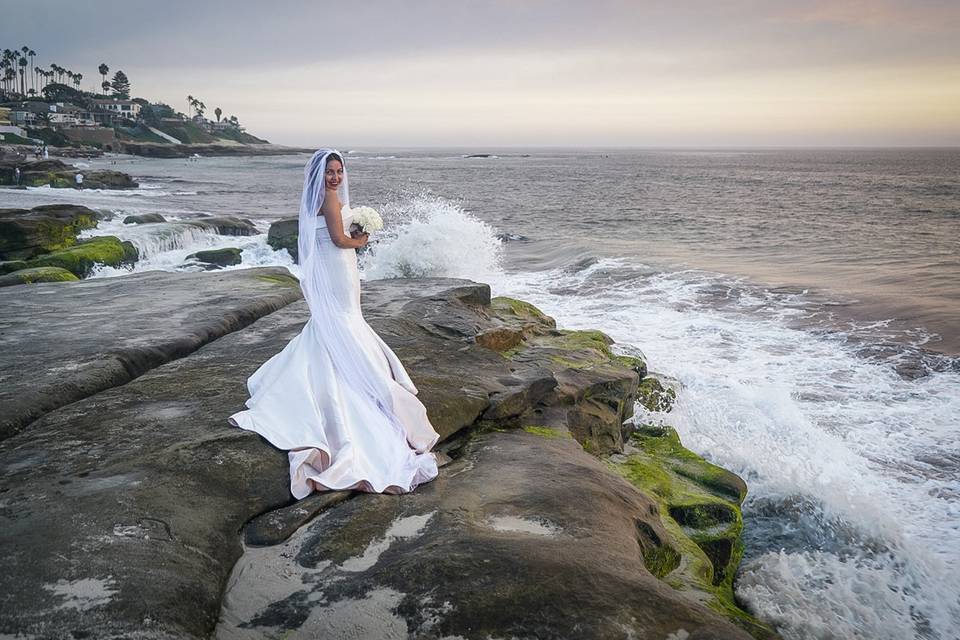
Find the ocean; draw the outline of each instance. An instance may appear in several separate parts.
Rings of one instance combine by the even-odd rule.
[[[678,380],[682,389],[673,412],[653,415],[638,407],[638,420],[673,424],[687,447],[744,477],[751,491],[744,505],[746,554],[735,585],[738,599],[787,638],[949,639],[960,635],[960,149],[785,149],[701,150],[389,149],[346,152],[352,204],[375,206],[388,224],[362,258],[363,277],[456,276],[490,283],[494,294],[525,298],[556,318],[562,328],[600,328],[617,341],[616,350],[645,354],[651,370]],[[268,248],[265,233],[271,221],[296,216],[306,155],[256,158],[150,159],[113,156],[79,162],[81,167],[117,169],[137,177],[142,188],[129,192],[34,189],[2,192],[2,207],[29,207],[57,202],[77,203],[118,215],[87,235],[115,234],[138,245],[142,258],[135,270],[183,268],[185,257],[203,247],[242,247],[244,267],[278,264],[296,270],[287,254]],[[236,214],[254,221],[264,234],[244,239],[121,224],[123,215],[158,212],[170,219]],[[96,278],[124,273],[107,267]]]

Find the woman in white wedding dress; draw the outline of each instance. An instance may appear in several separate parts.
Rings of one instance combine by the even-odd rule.
[[[398,358],[362,317],[360,302],[360,282],[355,249],[366,245],[367,234],[348,234],[351,222],[348,182],[342,155],[333,150],[321,149],[307,162],[299,216],[299,258],[302,288],[311,316],[302,330],[283,350],[264,363],[248,380],[248,408],[228,418],[233,425],[259,433],[273,445],[289,452],[291,494],[299,500],[313,491],[349,489],[381,493],[404,493],[438,476],[436,456],[430,451],[440,437],[430,423],[424,406],[416,397],[418,391]]]

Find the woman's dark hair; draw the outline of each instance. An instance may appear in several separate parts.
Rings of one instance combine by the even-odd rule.
[[[341,166],[345,166],[342,157],[336,153],[332,152],[327,155],[326,164],[328,164],[332,160],[336,160],[340,162]]]

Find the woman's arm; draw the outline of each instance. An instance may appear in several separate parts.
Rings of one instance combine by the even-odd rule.
[[[368,240],[368,234],[362,234],[356,238],[349,237],[344,233],[341,214],[341,205],[335,192],[328,191],[325,197],[321,210],[325,220],[327,229],[334,244],[341,248],[351,248],[355,249],[360,248],[366,245]]]

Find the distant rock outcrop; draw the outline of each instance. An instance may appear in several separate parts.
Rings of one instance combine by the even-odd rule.
[[[20,168],[20,184],[27,186],[49,186],[57,188],[79,188],[75,176],[80,172],[83,176],[82,187],[88,189],[129,189],[136,188],[140,185],[128,175],[121,172],[109,170],[79,170],[58,160],[50,159],[34,161],[0,161],[0,185],[9,185],[16,184],[15,169]]]
[[[166,222],[165,217],[157,213],[147,213],[149,214],[131,215],[125,217],[122,222],[125,224],[138,224],[159,223]]]

